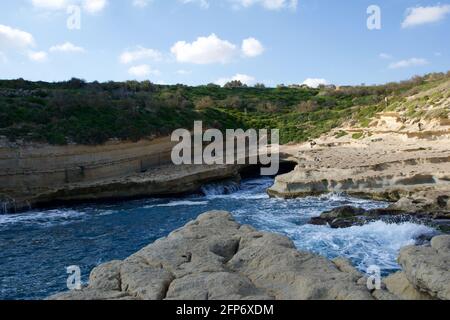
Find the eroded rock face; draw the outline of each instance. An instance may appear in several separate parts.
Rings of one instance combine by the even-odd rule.
[[[411,246],[403,248],[400,253],[399,262],[403,269],[404,274],[408,281],[419,291],[437,299],[450,300],[450,235],[442,235],[432,239],[431,246]]]
[[[242,226],[235,222],[230,213],[215,211],[203,214],[182,228],[146,247],[123,261],[115,261],[99,266],[92,271],[89,286],[79,291],[73,291],[56,295],[50,299],[86,300],[131,299],[159,300],[164,299],[187,300],[226,299],[230,300],[255,299],[373,299],[364,282],[359,280],[364,277],[343,258],[334,262],[310,253],[297,251],[292,241],[284,236],[258,231],[249,226]]]
[[[395,203],[390,206],[390,208],[395,209],[411,212],[422,213],[427,212],[431,212],[435,219],[450,219],[450,198],[445,190],[428,190],[416,192],[407,197],[403,197]]]
[[[281,151],[290,154],[297,159],[298,165],[292,172],[277,177],[274,184],[268,191],[271,196],[285,198],[302,197],[332,192],[345,193],[353,196],[398,202],[395,208],[405,211],[437,214],[444,217],[441,212],[446,212],[446,217],[450,219],[450,176],[450,126],[446,123],[441,125],[428,123],[426,131],[417,131],[417,125],[405,126],[398,114],[384,114],[378,124],[385,123],[380,127],[375,124],[366,128],[356,127],[351,123],[315,140],[315,145],[308,143],[281,147]],[[362,134],[362,138],[356,139],[351,136],[353,132]],[[343,131],[350,134],[343,136],[335,134]],[[393,127],[387,124],[392,122],[398,124]]]
[[[132,142],[111,141],[102,145],[94,146],[73,145],[55,146],[36,144],[12,145],[0,143],[0,213],[15,213],[58,203],[112,200],[167,195],[175,195],[196,192],[206,183],[229,179],[239,180],[239,171],[245,166],[241,165],[192,165],[174,166],[171,159],[171,152],[175,144],[169,137]]]
[[[388,291],[401,299],[406,300],[430,300],[431,296],[425,293],[420,291],[413,286],[408,280],[404,272],[398,272],[391,275],[383,280],[384,284],[385,284]]]

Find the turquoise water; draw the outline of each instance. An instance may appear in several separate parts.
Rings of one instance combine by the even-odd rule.
[[[264,191],[274,183],[272,178],[245,179],[240,187],[233,183],[214,184],[203,187],[203,194],[179,198],[136,200],[112,204],[98,204],[29,212],[21,215],[0,215],[0,299],[40,299],[66,289],[66,266],[77,265],[81,267],[84,283],[88,280],[90,270],[101,263],[115,259],[123,259],[159,238],[182,226],[207,210],[226,210],[231,212],[239,222],[249,224],[261,229],[285,234],[293,239],[298,248],[312,251],[330,258],[344,256],[350,259],[357,268],[364,272],[372,264],[378,265],[385,274],[399,269],[396,259],[399,250],[403,245],[413,244],[419,235],[435,232],[431,228],[413,223],[389,224],[379,221],[362,226],[336,230],[323,226],[308,225],[306,221],[326,210],[344,205],[360,206],[367,209],[385,207],[386,203],[356,199],[337,195],[289,200],[270,199]]]

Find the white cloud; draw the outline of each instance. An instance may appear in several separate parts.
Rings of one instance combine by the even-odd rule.
[[[156,76],[160,75],[160,72],[158,70],[154,70],[148,65],[144,64],[142,65],[134,66],[130,68],[129,68],[128,72],[129,74],[138,78],[144,78],[150,75],[154,75]]]
[[[402,24],[402,28],[407,28],[425,24],[436,22],[444,19],[446,15],[450,13],[450,5],[439,5],[435,6],[421,7],[407,8],[407,15],[405,19]]]
[[[251,7],[255,5],[259,5],[268,10],[273,10],[290,9],[295,10],[298,4],[298,0],[222,0],[222,2],[226,2],[231,3],[232,8],[236,9],[245,8]],[[177,0],[183,4],[198,4],[201,8],[206,9],[210,7],[211,0]],[[134,6],[145,6],[149,0],[134,0],[134,2],[138,2],[139,4]]]
[[[132,4],[136,7],[143,8],[149,5],[152,1],[153,0],[133,0]]]
[[[141,60],[145,60],[146,59],[155,61],[159,61],[162,59],[162,55],[159,51],[138,46],[135,50],[129,50],[125,51],[120,55],[119,59],[121,63],[126,64],[127,64]]]
[[[88,13],[95,14],[101,12],[108,4],[108,0],[83,0],[83,4],[82,5],[84,10],[88,12]]]
[[[76,46],[70,42],[65,42],[65,43],[58,45],[53,46],[48,50],[51,52],[55,52],[74,53],[84,53],[85,51],[85,49],[81,47],[77,46]]]
[[[181,70],[177,70],[176,73],[179,75],[188,75],[192,73],[192,72],[188,70],[180,69]]]
[[[49,10],[64,10],[70,5],[81,5],[86,12],[93,14],[100,12],[108,5],[108,0],[30,0],[34,7]],[[231,3],[232,7],[236,9],[241,8],[246,8],[258,5],[268,10],[296,9],[298,4],[298,0],[222,0]],[[205,10],[210,7],[210,0],[177,0],[183,4],[196,4]],[[132,0],[132,6],[139,8],[145,8],[155,0]]]
[[[385,53],[380,53],[379,56],[382,60],[383,59],[387,60],[392,59],[392,55]]]
[[[37,8],[48,10],[64,10],[70,5],[80,5],[84,10],[90,14],[96,14],[104,10],[108,4],[108,0],[31,0],[32,5]]]
[[[200,7],[205,9],[209,8],[209,4],[208,0],[178,0],[184,4],[195,3],[199,5]]]
[[[34,7],[50,10],[60,10],[65,9],[69,5],[69,1],[67,0],[31,0],[32,3]]]
[[[242,47],[242,51],[245,56],[250,57],[255,57],[261,55],[265,50],[265,49],[261,43],[261,42],[254,38],[249,38],[244,40],[243,39]]]
[[[209,8],[209,4],[208,0],[178,0],[180,3],[185,4],[196,4],[205,9]],[[142,8],[146,7],[155,0],[133,0],[131,4],[135,7]]]
[[[7,57],[6,53],[10,51],[14,53],[18,53],[26,55],[31,61],[38,62],[42,62],[46,61],[48,56],[46,52],[42,51],[32,51],[31,48],[35,46],[35,42],[34,38],[30,33],[4,25],[0,25],[0,62],[7,62]]]
[[[174,54],[178,62],[186,63],[203,64],[221,63],[224,64],[230,61],[235,55],[237,50],[235,45],[225,40],[219,38],[214,34],[207,37],[200,37],[195,41],[191,43],[188,43],[184,41],[180,41],[174,44],[171,49],[172,54]]]
[[[317,88],[321,85],[326,85],[330,83],[325,79],[319,78],[307,78],[302,84],[312,88]]]
[[[222,78],[218,79],[215,83],[221,86],[223,86],[227,83],[231,81],[240,81],[244,84],[248,85],[252,85],[256,83],[256,79],[254,77],[244,74],[236,74],[236,75],[230,78]]]
[[[403,60],[397,62],[391,63],[389,66],[390,69],[395,69],[412,67],[417,66],[423,66],[429,64],[429,63],[426,59],[420,58],[413,58],[409,59]]]
[[[234,3],[235,8],[243,7],[245,8],[250,7],[254,5],[260,5],[266,9],[269,10],[291,9],[295,10],[296,9],[298,4],[298,0],[228,0]]]
[[[47,61],[48,55],[46,52],[42,51],[31,51],[28,53],[28,57],[31,61],[38,62],[43,62]]]
[[[0,49],[21,49],[33,46],[35,43],[33,36],[30,33],[4,25],[0,25]]]

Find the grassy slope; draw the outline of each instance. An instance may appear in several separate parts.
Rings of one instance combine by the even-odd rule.
[[[440,101],[449,98],[450,73],[429,75],[398,83],[392,83],[380,86],[345,87],[340,90],[297,88],[242,88],[228,89],[211,86],[190,87],[184,86],[164,86],[154,85],[149,82],[103,83],[85,83],[76,79],[60,83],[27,82],[22,80],[0,81],[0,134],[12,141],[19,140],[46,142],[53,144],[64,144],[73,142],[83,144],[100,144],[112,138],[136,140],[147,137],[167,135],[179,127],[192,128],[194,120],[203,120],[209,127],[226,128],[280,128],[282,143],[303,141],[317,137],[340,125],[343,121],[354,119],[364,127],[377,112],[385,111],[406,110],[409,117],[448,117],[448,107],[439,108]],[[437,106],[425,112],[423,106]],[[389,104],[385,103],[385,97],[389,97]],[[416,94],[415,100],[408,98]]]

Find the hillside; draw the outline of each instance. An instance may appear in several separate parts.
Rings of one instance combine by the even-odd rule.
[[[301,87],[254,88],[246,87],[222,88],[215,85],[192,87],[181,85],[170,86],[156,85],[149,82],[130,82],[87,83],[78,79],[57,83],[31,82],[20,79],[0,81],[0,135],[13,142],[38,142],[56,145],[73,144],[98,145],[112,139],[137,141],[142,138],[168,136],[175,128],[192,128],[194,120],[203,120],[209,127],[224,128],[281,128],[281,143],[306,141],[324,134],[348,121],[366,128],[377,113],[384,111],[404,111],[403,115],[409,118],[448,119],[450,72],[427,75],[398,83],[374,86],[323,87],[316,89]]]

